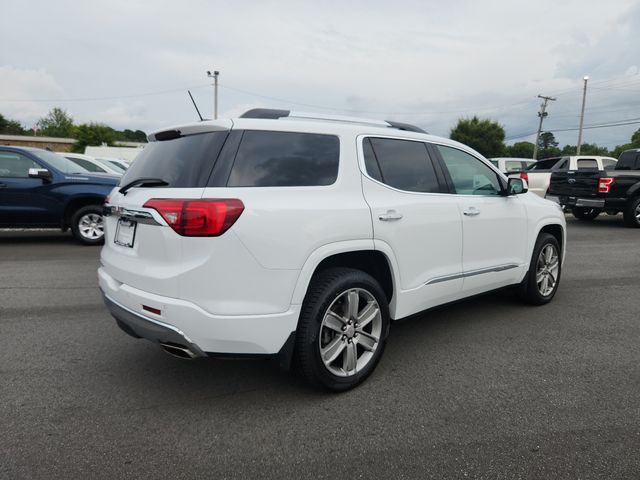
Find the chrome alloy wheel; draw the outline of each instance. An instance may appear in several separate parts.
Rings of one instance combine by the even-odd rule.
[[[638,224],[640,224],[640,204],[639,202],[635,209],[634,215]]]
[[[104,236],[104,228],[102,216],[94,213],[89,213],[84,215],[79,219],[78,226],[78,230],[83,237],[89,240],[98,240]]]
[[[320,353],[323,363],[330,372],[337,376],[346,377],[354,375],[366,367],[373,357],[378,346],[382,332],[382,316],[380,307],[374,296],[366,290],[359,288],[353,288],[339,294],[326,311],[321,324],[319,339]]]
[[[538,290],[543,297],[549,296],[554,290],[557,283],[559,271],[559,256],[555,246],[551,244],[547,244],[541,251],[538,257],[536,271],[536,281]]]

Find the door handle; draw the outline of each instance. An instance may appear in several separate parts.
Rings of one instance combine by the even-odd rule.
[[[399,213],[394,210],[389,210],[384,214],[380,214],[378,218],[382,221],[393,221],[398,220],[403,218],[403,215]]]
[[[474,207],[469,207],[468,209],[463,211],[463,214],[466,216],[476,216],[480,214],[480,211]]]

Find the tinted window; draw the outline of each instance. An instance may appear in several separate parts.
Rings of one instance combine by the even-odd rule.
[[[382,177],[379,165],[372,147],[371,142],[369,138],[365,138],[363,142],[363,150],[364,154],[365,166],[367,173],[373,178],[377,180],[382,182]]]
[[[339,158],[339,141],[336,136],[317,134],[267,131],[245,131],[240,144],[228,181],[228,186],[235,187],[298,186],[312,186],[329,185],[335,182],[338,174]]]
[[[181,137],[169,140],[149,142],[138,155],[135,162],[131,165],[122,178],[119,184],[124,185],[141,178],[158,178],[167,182],[169,187],[201,187],[205,186],[213,165],[224,142],[228,132],[212,132]]]
[[[429,157],[426,146],[423,142],[393,139],[371,138],[371,144],[380,169],[381,181],[388,185],[401,190],[419,192],[430,192],[435,193],[440,192],[440,188],[432,161]]]
[[[41,166],[29,158],[21,154],[13,152],[8,152],[0,152],[0,177],[28,178],[28,172],[30,168],[42,168]]]
[[[528,170],[534,171],[537,170],[549,170],[561,160],[558,158],[554,158],[552,159],[547,159],[538,161],[529,167],[528,166]]]
[[[617,161],[616,161],[612,159],[602,159],[603,168],[606,169],[613,167],[616,165]]]
[[[451,147],[437,146],[449,173],[455,189],[455,193],[469,195],[499,195],[502,189],[496,173],[490,168],[478,159],[465,152]]]
[[[66,157],[70,160],[86,169],[87,171],[104,173],[107,171],[106,170],[97,165],[96,165],[91,162],[84,159],[75,158],[71,157]]]
[[[617,170],[625,170],[640,169],[640,155],[638,152],[631,150],[633,151],[627,151],[622,153],[619,158],[615,168]]]
[[[599,169],[598,164],[596,160],[594,159],[580,159],[578,160],[577,161],[577,169]]]

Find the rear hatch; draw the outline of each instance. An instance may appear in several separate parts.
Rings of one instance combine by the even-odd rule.
[[[175,234],[179,228],[190,228],[184,221],[189,209],[202,207],[199,203],[218,156],[233,124],[229,121],[220,121],[161,132],[150,137],[150,142],[138,156],[107,200],[105,211],[105,243],[101,255],[101,261],[106,272],[117,281],[147,292],[173,297],[178,295],[178,280],[181,274],[191,268],[182,235]]]

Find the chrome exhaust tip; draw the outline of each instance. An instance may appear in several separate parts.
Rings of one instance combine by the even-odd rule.
[[[178,358],[190,360],[195,359],[198,355],[185,346],[173,343],[164,343],[160,343],[162,349],[168,354]]]

